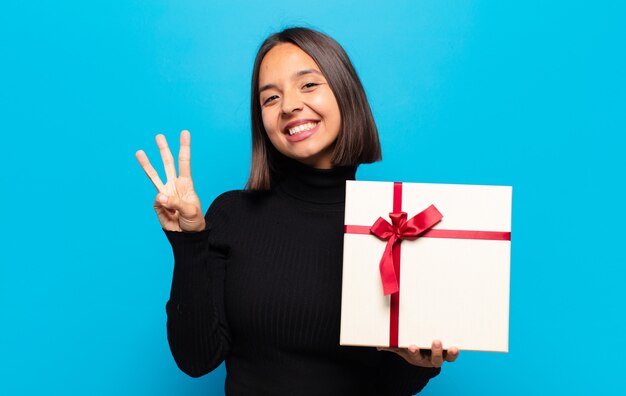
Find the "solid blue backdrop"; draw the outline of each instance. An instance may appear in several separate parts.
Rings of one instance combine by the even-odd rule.
[[[179,130],[191,130],[194,178],[205,209],[218,193],[244,186],[249,165],[249,81],[254,54],[263,37],[290,24],[317,28],[336,38],[348,51],[366,88],[381,135],[385,161],[359,169],[359,179],[512,185],[514,189],[510,335],[509,354],[465,352],[422,392],[427,395],[617,394],[626,392],[621,376],[626,368],[622,354],[625,259],[623,248],[626,107],[625,4],[618,1],[468,1],[304,2],[270,0],[263,2],[227,1],[77,1],[3,2],[0,8],[0,94],[2,243],[0,273],[0,394],[202,395],[223,393],[224,368],[199,379],[190,379],[177,369],[166,344],[165,313],[173,265],[171,251],[151,208],[155,191],[134,159],[134,152],[141,147],[160,166],[153,135],[165,132],[176,151]]]

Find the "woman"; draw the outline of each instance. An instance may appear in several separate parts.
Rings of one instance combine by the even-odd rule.
[[[183,371],[192,376],[202,376],[226,361],[226,394],[238,395],[403,395],[416,393],[437,373],[444,360],[454,361],[459,351],[452,347],[444,354],[440,341],[433,342],[432,351],[421,352],[414,346],[385,353],[373,348],[339,346],[339,332],[345,180],[354,178],[358,164],[375,162],[381,158],[378,134],[362,85],[345,52],[334,40],[318,32],[303,28],[290,28],[271,36],[260,46],[253,69],[251,106],[253,147],[251,171],[246,190],[226,192],[217,198],[203,217],[200,202],[193,188],[190,166],[190,135],[186,130],[181,133],[178,178],[170,151],[163,135],[156,136],[168,179],[163,185],[143,151],[137,153],[138,160],[159,191],[153,207],[174,250],[175,264],[170,300],[167,304],[169,343],[176,362]]]

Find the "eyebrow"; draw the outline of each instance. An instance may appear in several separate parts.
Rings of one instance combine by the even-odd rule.
[[[323,74],[319,71],[314,69],[303,69],[293,74],[292,78],[294,77],[298,77],[309,74],[316,74],[321,75]],[[269,83],[271,84],[266,84],[259,88],[259,93],[269,89],[275,89],[278,87],[274,84]]]

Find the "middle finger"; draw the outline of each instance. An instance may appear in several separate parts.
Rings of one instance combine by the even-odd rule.
[[[437,340],[432,342],[432,350],[431,361],[434,367],[440,367],[443,363],[443,350],[442,345],[440,341]]]

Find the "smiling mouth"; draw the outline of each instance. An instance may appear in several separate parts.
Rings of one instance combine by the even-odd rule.
[[[316,127],[319,123],[320,122],[306,122],[308,123],[301,124],[292,128],[289,128],[287,131],[290,136],[292,136],[312,129]]]

